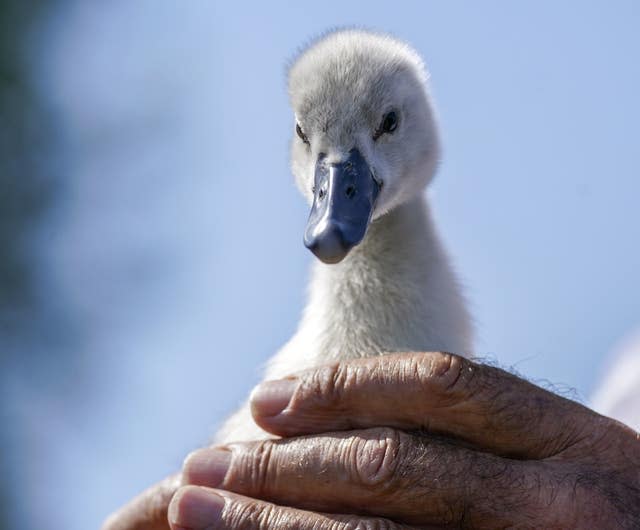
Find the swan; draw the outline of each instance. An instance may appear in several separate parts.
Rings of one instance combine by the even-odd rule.
[[[331,361],[403,351],[442,350],[469,356],[472,351],[472,329],[470,316],[452,265],[439,239],[424,191],[433,177],[439,161],[440,142],[424,64],[416,51],[404,42],[388,35],[369,31],[348,29],[327,33],[301,51],[288,70],[288,91],[295,118],[290,149],[292,171],[298,188],[311,207],[303,242],[317,257],[312,266],[308,301],[296,333],[268,363],[264,379],[276,379]],[[223,425],[215,441],[225,443],[269,437],[252,420],[248,402]]]

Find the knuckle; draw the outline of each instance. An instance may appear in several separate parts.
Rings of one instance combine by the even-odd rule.
[[[312,372],[310,377],[302,387],[302,392],[305,398],[309,400],[321,403],[323,406],[338,409],[342,401],[347,390],[352,387],[355,379],[354,374],[347,366],[341,363],[334,363]]]
[[[264,520],[268,519],[270,510],[267,505],[251,500],[239,501],[226,504],[224,516],[225,522],[228,527],[240,530],[246,530],[264,527]]]
[[[346,467],[353,481],[360,486],[379,492],[383,491],[392,484],[397,474],[404,450],[403,443],[403,437],[400,432],[390,428],[378,428],[365,431],[346,440],[343,458],[346,460]]]
[[[285,511],[272,504],[251,499],[243,499],[230,503],[225,509],[225,526],[239,530],[264,530],[276,528],[288,529],[292,527]]]
[[[366,519],[362,520],[350,521],[341,526],[340,530],[399,530],[401,527],[397,524],[385,519]]]
[[[368,518],[363,519],[355,516],[337,516],[327,517],[311,512],[306,512],[277,506],[273,504],[246,498],[242,498],[226,503],[223,516],[225,528],[233,528],[239,530],[268,530],[276,528],[280,530],[299,530],[303,529],[316,530],[399,530],[405,527],[386,519]]]
[[[422,389],[430,393],[436,392],[441,395],[456,398],[468,394],[471,389],[471,384],[478,368],[476,364],[458,355],[445,352],[438,352],[434,354],[418,356],[411,359],[412,364],[411,369],[416,380]]]
[[[274,448],[275,446],[272,440],[264,440],[255,442],[251,445],[249,450],[238,451],[239,463],[237,467],[237,478],[239,483],[244,482],[243,489],[249,492],[266,492],[271,483],[270,476],[273,469]]]

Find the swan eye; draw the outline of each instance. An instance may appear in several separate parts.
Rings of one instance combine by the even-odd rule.
[[[397,113],[394,111],[386,113],[378,129],[374,134],[373,139],[376,140],[383,134],[391,134],[397,129],[398,123]]]
[[[305,144],[309,144],[309,141],[307,137],[303,131],[298,123],[296,123],[296,133],[298,136]]]

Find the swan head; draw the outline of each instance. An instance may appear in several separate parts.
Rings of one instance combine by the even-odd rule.
[[[298,187],[312,207],[304,238],[305,244],[324,263],[338,263],[350,250],[364,239],[370,223],[421,193],[432,178],[439,159],[439,143],[434,114],[429,95],[425,68],[418,54],[406,44],[387,35],[359,30],[342,30],[326,35],[304,50],[291,65],[288,77],[288,90],[295,117],[291,146],[291,167]]]

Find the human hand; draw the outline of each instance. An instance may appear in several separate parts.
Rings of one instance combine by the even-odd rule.
[[[287,438],[202,449],[187,458],[183,471],[184,485],[173,498],[168,512],[172,528],[320,529],[442,527],[475,528],[640,528],[640,439],[638,433],[579,404],[553,394],[497,368],[480,365],[454,355],[438,353],[412,353],[343,362],[259,386],[252,397],[254,418],[265,430]]]
[[[116,512],[110,515],[102,525],[101,530],[170,530],[167,515],[167,508],[172,497],[180,484],[180,474],[171,476],[152,486],[130,501]]]

